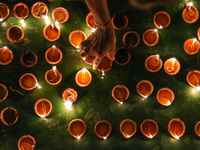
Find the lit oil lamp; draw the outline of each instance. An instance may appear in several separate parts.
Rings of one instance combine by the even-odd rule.
[[[154,120],[150,119],[147,119],[143,121],[140,127],[140,129],[143,134],[144,135],[149,138],[153,138],[158,132],[158,126],[156,122]]]
[[[183,135],[185,132],[185,124],[184,123],[181,119],[175,118],[171,120],[168,125],[168,130],[171,135],[175,138],[178,139],[182,136],[183,136]]]
[[[13,59],[13,53],[8,47],[4,46],[5,47],[0,48],[0,65],[8,65]]]
[[[65,105],[67,108],[68,110],[74,102],[76,102],[78,95],[77,91],[72,88],[68,88],[64,90],[62,94],[62,98],[65,103]]]
[[[87,69],[84,68],[80,70],[76,73],[75,79],[76,83],[81,87],[85,87],[89,85],[92,79],[92,75],[91,74]]]
[[[161,11],[157,12],[154,16],[154,19],[153,19],[155,26],[159,29],[165,28],[168,27],[171,21],[171,17],[170,16],[167,12],[163,11]]]
[[[200,71],[198,70],[193,70],[191,71],[187,74],[186,79],[189,85],[191,85],[191,86],[196,88],[196,89],[200,91]]]
[[[18,3],[14,5],[13,9],[13,13],[15,16],[16,17],[20,19],[24,19],[28,17],[29,13],[29,9],[27,5],[24,3]]]
[[[18,141],[18,149],[21,150],[33,150],[35,148],[36,144],[36,142],[34,138],[30,135],[25,135],[21,137],[20,138]]]
[[[43,99],[39,99],[36,103],[35,102],[34,109],[37,115],[43,118],[47,117],[51,112],[52,110],[52,105],[50,101],[46,99],[42,98]]]
[[[7,97],[8,95],[8,90],[6,86],[2,84],[0,84],[0,102],[4,101]]]
[[[107,138],[110,134],[112,129],[111,125],[108,121],[104,120],[100,120],[102,121],[98,121],[95,125],[94,130],[96,135],[101,138],[105,140],[107,139]]]
[[[42,2],[37,2],[33,4],[31,8],[31,12],[34,17],[37,18],[42,18],[48,14],[48,8],[46,4]]]
[[[43,33],[44,36],[47,40],[52,41],[56,41],[60,36],[60,30],[53,24],[49,24],[51,25],[48,25],[44,28]]]
[[[199,17],[199,13],[196,7],[192,6],[192,3],[188,3],[186,7],[186,9],[185,7],[182,13],[182,17],[185,22],[189,23],[193,23],[197,21]]]
[[[50,64],[57,64],[62,60],[63,54],[62,56],[62,51],[55,46],[54,45],[48,49],[47,50],[45,53],[45,57],[46,61]]]
[[[152,83],[150,81],[146,80],[142,80],[137,84],[136,89],[139,95],[140,95],[145,98],[148,98],[152,93],[154,89],[154,87]]]
[[[9,7],[5,4],[4,3],[0,3],[0,22],[4,20],[8,17],[10,10],[9,12]]]
[[[199,43],[196,38],[192,39],[192,38],[185,41],[183,46],[186,53],[190,55],[194,55],[198,53],[199,49],[200,48]]]
[[[145,61],[145,66],[147,70],[151,72],[155,72],[159,71],[162,67],[162,60],[159,55],[152,55],[148,57]]]
[[[38,86],[39,86],[36,78],[33,74],[29,73],[26,73],[22,75],[19,80],[19,83],[22,89],[23,88],[25,90],[31,90],[37,87]]]
[[[131,57],[131,55],[127,48],[121,47],[122,48],[118,48],[115,52],[115,62],[119,65],[125,65],[130,61]]]
[[[87,14],[86,19],[86,23],[89,27],[93,29],[96,28],[96,25],[94,17],[92,13],[91,12]]]
[[[86,36],[84,32],[79,30],[74,30],[76,31],[72,31],[69,35],[69,41],[73,47],[74,46],[75,48],[79,48],[79,44],[86,39]]]
[[[200,121],[198,121],[195,126],[195,132],[200,138]]]
[[[129,90],[126,86],[122,85],[116,85],[112,90],[112,96],[114,99],[115,100],[121,104],[122,104],[128,99],[129,95]]]
[[[7,126],[11,126],[15,124],[18,119],[18,113],[14,108],[10,107],[8,107],[4,108],[1,112],[1,117],[0,117],[2,122]]]
[[[45,79],[48,83],[52,85],[56,85],[60,83],[62,79],[62,74],[57,70],[56,66],[53,66],[51,70],[46,71],[45,75]]]
[[[24,37],[24,32],[21,27],[17,26],[11,26],[7,31],[6,35],[8,40],[12,43],[19,43]]]
[[[171,58],[167,60],[166,60],[164,64],[164,71],[169,75],[176,75],[180,70],[180,66],[181,68],[179,61],[175,58]]]
[[[171,105],[171,104],[174,100],[174,96],[175,98],[173,91],[171,89],[167,88],[161,88],[157,93],[157,99],[159,103],[165,106],[167,106]]]
[[[125,138],[129,138],[133,136],[136,132],[137,130],[137,126],[135,122],[133,120],[129,119],[126,119],[122,121],[120,125],[120,131]]]
[[[113,16],[112,19],[112,23],[114,28],[118,30],[121,30],[127,27],[128,25],[128,17],[125,15],[121,14],[117,14]]]
[[[80,119],[75,119],[71,121],[68,126],[69,133],[75,138],[80,139],[84,134],[86,130],[86,124]]]
[[[139,43],[140,42],[140,38],[138,33],[134,31],[129,31],[125,33],[123,37],[123,42],[126,47],[131,47],[132,48],[136,47]]]
[[[35,52],[31,51],[26,50],[28,51],[23,52],[20,57],[20,61],[23,66],[28,67],[34,67],[32,66],[36,65],[37,61],[37,54],[36,56]]]
[[[143,41],[145,45],[149,46],[153,46],[157,44],[159,40],[159,35],[157,29],[150,29],[146,30],[143,34]]]
[[[112,68],[112,61],[106,56],[104,56],[101,61],[98,67],[98,69],[101,73],[102,71],[102,77],[105,76],[105,72],[106,72]]]
[[[52,13],[53,20],[57,23],[62,23],[66,22],[69,18],[69,13],[65,8],[61,7],[58,7],[54,9]]]

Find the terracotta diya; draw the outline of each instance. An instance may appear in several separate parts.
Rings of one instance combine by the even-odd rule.
[[[22,75],[19,80],[19,83],[22,89],[23,88],[25,90],[31,90],[37,87],[37,83],[38,85],[36,77],[31,73],[26,73]]]
[[[159,71],[162,67],[163,62],[162,61],[162,60],[159,55],[152,55],[148,57],[145,61],[145,66],[147,70],[151,72],[155,72]]]
[[[148,98],[152,93],[154,89],[154,87],[152,83],[150,81],[146,80],[142,80],[137,84],[136,89],[139,95],[140,95],[145,98]]]
[[[98,70],[103,73],[106,72],[112,68],[112,61],[106,56],[104,56],[101,61],[98,67]]]
[[[158,102],[162,105],[167,106],[172,105],[170,104],[174,101],[175,95],[174,97],[174,93],[171,89],[167,88],[161,88],[157,93],[157,98]]]
[[[157,29],[150,29],[146,30],[143,34],[143,38],[142,36],[144,44],[148,46],[153,46],[157,44],[159,40],[159,35],[157,31]]]
[[[36,142],[34,138],[30,135],[25,135],[21,137],[20,138],[18,141],[18,149],[21,150],[33,150],[35,148],[36,144]]]
[[[48,25],[44,28],[43,33],[44,36],[47,40],[52,41],[56,41],[60,36],[60,30],[53,24],[49,24],[51,25]]]
[[[45,57],[46,61],[50,64],[57,64],[62,60],[63,54],[62,56],[62,51],[55,46],[53,46],[48,49],[47,50],[45,53]]]
[[[84,68],[80,70],[76,73],[75,80],[78,86],[79,85],[81,87],[85,87],[89,85],[92,79],[92,75],[91,74],[87,69]]]
[[[8,65],[10,62],[11,64],[11,62],[13,59],[13,53],[10,49],[5,46],[1,48],[0,49],[0,65]]]
[[[137,126],[135,122],[133,120],[129,119],[127,119],[123,120],[120,124],[120,131],[125,138],[129,138],[133,136],[136,132],[137,130]]]
[[[114,99],[115,100],[121,104],[122,104],[128,99],[129,95],[129,90],[126,86],[122,85],[116,85],[112,90],[112,96]]]
[[[122,48],[118,48],[115,52],[115,62],[119,65],[125,65],[130,61],[131,57],[131,55],[127,48],[121,47]]]
[[[20,19],[24,19],[28,17],[29,13],[29,9],[27,5],[24,3],[18,3],[14,5],[13,9],[13,13],[15,16],[16,17]]]
[[[35,52],[27,50],[28,51],[23,52],[20,57],[20,61],[23,66],[28,67],[34,67],[32,66],[36,65],[37,61],[37,54],[36,56]]]
[[[169,75],[176,75],[180,70],[180,66],[181,68],[179,61],[175,58],[171,58],[167,60],[166,60],[164,64],[164,71]]]
[[[86,24],[91,28],[96,28],[96,25],[94,17],[92,13],[91,12],[87,14],[86,19]]]
[[[56,66],[52,66],[54,67],[50,70],[46,71],[45,75],[45,79],[48,83],[52,85],[56,85],[60,83],[62,79],[62,74],[57,70]]]
[[[68,126],[69,133],[75,138],[80,139],[84,134],[86,130],[86,124],[80,119],[75,119],[71,121]]]
[[[153,23],[154,21],[155,26],[159,29],[165,28],[168,27],[171,21],[171,17],[170,16],[167,12],[163,11],[161,11],[157,12],[154,16]]]
[[[184,123],[181,119],[175,118],[171,120],[168,125],[168,130],[171,135],[175,138],[178,139],[182,136],[183,136],[183,135],[185,132],[185,124]]]
[[[94,130],[96,135],[101,138],[105,140],[107,139],[107,138],[110,134],[112,129],[111,125],[108,121],[104,120],[100,120],[102,121],[98,121],[95,125]]]
[[[112,24],[115,29],[120,30],[121,30],[127,27],[128,25],[128,17],[125,15],[121,14],[117,14],[113,16],[112,19]]]
[[[50,101],[46,99],[42,98],[43,99],[39,99],[36,103],[35,102],[34,109],[37,115],[43,118],[46,117],[51,113],[52,109],[52,105]]]
[[[73,47],[74,46],[75,48],[79,48],[79,44],[85,40],[86,38],[86,36],[84,32],[79,30],[76,30],[72,31],[69,35],[69,41]]]
[[[8,16],[10,11],[9,12],[9,7],[5,4],[4,3],[0,3],[0,21],[1,21],[5,20]]]
[[[123,42],[126,47],[131,47],[132,48],[136,47],[139,43],[140,42],[140,38],[138,33],[134,31],[129,31],[125,33],[123,37]]]
[[[189,85],[193,87],[197,88],[197,90],[200,90],[200,85],[199,87],[200,83],[200,71],[198,70],[193,70],[191,71],[187,74],[186,79]]]
[[[44,15],[45,17],[48,13],[48,8],[46,4],[42,2],[37,2],[33,4],[31,8],[31,11],[32,15],[36,18],[43,18]]]
[[[1,112],[1,117],[0,117],[2,122],[7,126],[11,126],[15,124],[18,119],[18,113],[14,108],[10,107],[8,107],[4,108]]]
[[[199,17],[199,13],[196,7],[195,7],[191,5],[193,4],[189,3],[186,8],[185,7],[182,13],[182,17],[185,22],[189,23],[193,23],[197,21]]]
[[[6,86],[2,84],[0,84],[0,102],[4,101],[7,97],[8,95],[8,90]]]
[[[8,40],[12,43],[19,43],[24,37],[24,32],[21,27],[17,26],[10,26],[12,27],[8,28],[6,35]]]
[[[61,7],[58,7],[54,9],[52,13],[53,20],[56,22],[62,23],[66,22],[69,18],[69,13],[65,8]]]
[[[183,46],[186,53],[190,55],[194,55],[198,53],[199,49],[200,48],[199,43],[196,38],[192,39],[192,38],[185,41]]]
[[[140,129],[143,134],[144,135],[149,138],[153,138],[158,132],[158,126],[156,122],[154,120],[150,119],[147,119],[143,121],[140,127]]]
[[[200,138],[200,121],[198,121],[195,126],[195,132]]]
[[[70,108],[73,103],[76,102],[78,95],[77,91],[72,88],[68,88],[64,90],[62,94],[62,98],[65,103],[65,106],[68,108],[66,109]]]

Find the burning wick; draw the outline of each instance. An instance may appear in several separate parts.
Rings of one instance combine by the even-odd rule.
[[[3,18],[0,18],[0,22],[4,21],[3,20]]]
[[[80,52],[79,46],[76,46],[77,50],[77,52]]]
[[[186,5],[188,6],[187,9],[188,13],[191,18],[192,16],[193,18],[194,14],[191,10],[191,6],[193,6],[193,3],[191,2]]]
[[[102,70],[102,74],[101,78],[104,79],[105,73],[103,69]]]
[[[197,38],[194,38],[192,44],[189,46],[191,51],[195,50],[194,49],[194,44],[197,40]]]
[[[59,23],[59,21],[55,21],[55,24],[58,25]]]
[[[64,104],[68,110],[71,106],[73,104],[71,103],[73,102],[69,100],[64,103]]]
[[[162,97],[167,100],[167,105],[171,105],[171,101],[167,98],[164,96]]]
[[[155,33],[156,31],[156,34],[158,30],[156,29],[155,28],[153,33]]]
[[[160,25],[160,29],[163,29],[163,27],[164,26]]]
[[[197,76],[194,74],[192,75],[195,77],[196,81],[196,87],[199,92],[200,90],[199,81]]]
[[[57,70],[56,66],[53,66],[52,68],[55,75],[57,78],[56,68]]]
[[[103,139],[106,140],[108,138],[105,136],[103,136]]]
[[[34,84],[40,89],[41,88],[42,88],[39,84],[39,83]]]
[[[96,28],[92,28],[92,32],[95,32],[96,30]]]
[[[153,138],[153,137],[150,131],[150,126],[149,124],[147,129],[149,134],[149,138]]]
[[[175,129],[176,131],[176,127],[175,126],[174,131],[175,136],[173,136],[177,139],[179,139],[179,136],[177,135]]]

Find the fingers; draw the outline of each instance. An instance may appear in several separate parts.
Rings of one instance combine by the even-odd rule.
[[[98,67],[102,59],[102,57],[95,57],[93,61],[93,68],[95,71]]]
[[[107,52],[107,57],[112,61],[116,60],[115,59],[115,51],[113,51],[108,53]]]
[[[81,50],[85,50],[87,46],[88,47],[90,45],[91,41],[90,40],[86,40],[84,41],[79,44],[79,49]]]

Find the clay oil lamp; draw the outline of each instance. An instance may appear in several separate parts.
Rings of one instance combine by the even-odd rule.
[[[8,17],[10,10],[9,12],[9,7],[5,4],[4,3],[0,3],[0,22],[4,20]]]
[[[6,35],[8,40],[12,43],[19,43],[24,37],[24,31],[18,26],[11,26],[7,31]]]
[[[36,56],[35,52],[27,50],[28,51],[23,52],[20,57],[20,61],[23,66],[28,67],[33,67],[37,62],[37,54]]]
[[[58,23],[62,23],[66,22],[69,18],[69,13],[65,8],[61,7],[58,7],[54,9],[52,13],[52,17],[56,24]]]
[[[143,34],[143,38],[142,36],[144,44],[148,46],[153,46],[157,44],[159,40],[159,35],[157,29],[150,29],[146,30]]]
[[[127,27],[128,25],[128,17],[125,15],[121,14],[117,14],[113,16],[112,19],[112,23],[114,28],[118,30],[121,30]]]
[[[86,130],[86,124],[80,119],[75,119],[73,120],[69,123],[68,128],[70,135],[72,135],[74,138],[79,139],[83,136]]]
[[[182,13],[182,17],[185,22],[190,23],[194,23],[198,20],[199,16],[199,13],[196,7],[192,6],[193,4],[192,3],[188,3],[186,7],[186,9],[185,7]]]
[[[27,5],[24,3],[18,3],[16,4],[15,4],[13,8],[13,12],[15,16],[16,17],[20,19],[24,19],[28,17],[29,13],[29,9]]]
[[[100,120],[102,121],[98,121],[95,125],[94,130],[96,135],[101,138],[105,140],[107,139],[107,138],[110,134],[112,129],[111,125],[108,121],[104,120]]]
[[[166,60],[164,64],[164,71],[169,75],[176,75],[180,70],[180,66],[181,68],[179,61],[175,58],[171,58],[167,60]]]
[[[165,28],[168,27],[171,21],[171,17],[170,16],[167,12],[163,11],[161,11],[157,12],[154,16],[154,19],[153,19],[155,26],[159,29]]]
[[[140,129],[144,136],[148,137],[149,138],[153,138],[158,132],[158,126],[156,122],[154,120],[150,119],[147,119],[143,121],[140,127]]]
[[[30,135],[25,135],[21,137],[20,138],[18,141],[18,149],[21,150],[33,150],[35,148],[36,144],[36,142],[34,138]]]
[[[114,99],[115,100],[121,104],[123,104],[129,97],[129,90],[126,86],[122,85],[116,85],[112,90],[112,96]]]
[[[43,99],[39,99],[36,103],[35,102],[34,109],[37,115],[43,118],[47,117],[51,112],[52,110],[52,105],[50,101],[46,99],[42,98]]]
[[[92,79],[92,75],[91,74],[87,69],[84,68],[80,70],[76,73],[75,80],[78,86],[79,85],[81,87],[85,87],[89,85]]]
[[[115,62],[119,65],[125,65],[130,61],[131,57],[131,55],[127,48],[121,47],[122,48],[118,48],[115,52]]]
[[[104,56],[101,61],[98,67],[98,71],[102,72],[102,77],[103,79],[105,75],[105,71],[106,72],[112,68],[112,61],[106,56]]]
[[[46,61],[50,64],[57,64],[62,60],[63,54],[62,56],[62,51],[55,46],[54,45],[48,49],[47,50],[45,53],[45,57]]]
[[[196,123],[195,128],[195,132],[200,138],[200,121]]]
[[[191,71],[187,74],[186,79],[189,85],[196,88],[196,89],[200,91],[200,71],[198,70],[193,70]]]
[[[69,35],[69,41],[73,47],[74,46],[75,48],[79,48],[79,44],[85,40],[86,38],[86,36],[84,32],[79,30],[76,30],[72,31]]]
[[[184,123],[181,119],[175,118],[171,120],[168,125],[168,130],[171,135],[176,139],[179,139],[182,135],[183,137],[183,135],[185,132],[185,124]]]
[[[8,90],[6,86],[2,84],[0,84],[0,102],[4,101],[7,97],[8,95]]]
[[[68,88],[64,90],[62,94],[62,98],[65,103],[66,108],[69,109],[74,102],[76,102],[78,95],[77,91],[72,88]]]
[[[37,18],[42,18],[48,14],[48,8],[46,4],[42,2],[37,2],[33,4],[31,8],[31,12],[34,17]]]
[[[192,38],[185,41],[183,46],[186,53],[190,55],[194,55],[198,53],[199,49],[200,48],[199,43],[196,38],[192,39]]]
[[[154,87],[152,83],[150,81],[146,80],[142,80],[137,84],[136,89],[139,95],[140,95],[146,99],[147,98],[151,95],[154,89]]]
[[[14,108],[10,107],[8,107],[4,108],[1,112],[1,117],[0,117],[2,122],[7,126],[11,126],[15,124],[18,119],[18,113]]]
[[[40,87],[35,76],[33,74],[29,73],[26,73],[22,75],[19,80],[19,83],[22,89],[23,88],[25,90],[32,90],[38,86],[40,89]]]
[[[8,47],[4,46],[5,47],[0,48],[0,65],[8,65],[13,59],[13,53]]]
[[[140,38],[138,33],[134,31],[129,31],[125,33],[123,37],[123,42],[126,47],[131,47],[132,48],[136,47],[139,43],[140,42]]]
[[[171,89],[167,88],[161,88],[157,93],[157,98],[158,102],[162,105],[167,106],[172,105],[170,104],[174,101],[175,95],[174,97],[174,93]]]
[[[92,13],[91,12],[87,14],[86,19],[86,23],[90,28],[95,29],[96,27],[96,25],[94,17]]]
[[[147,70],[151,72],[155,72],[159,71],[162,67],[163,62],[162,61],[162,60],[159,55],[152,55],[148,57],[145,61],[145,66]]]
[[[137,126],[135,122],[133,120],[129,119],[127,119],[123,120],[120,124],[120,131],[125,138],[129,138],[133,136],[136,132],[137,130]]]
[[[53,66],[51,70],[46,71],[45,75],[45,79],[48,83],[52,85],[56,85],[60,83],[62,79],[62,74],[57,70],[56,66]]]
[[[56,41],[60,36],[60,30],[53,24],[49,24],[51,25],[48,25],[44,28],[43,33],[44,36],[47,40],[52,41]]]

